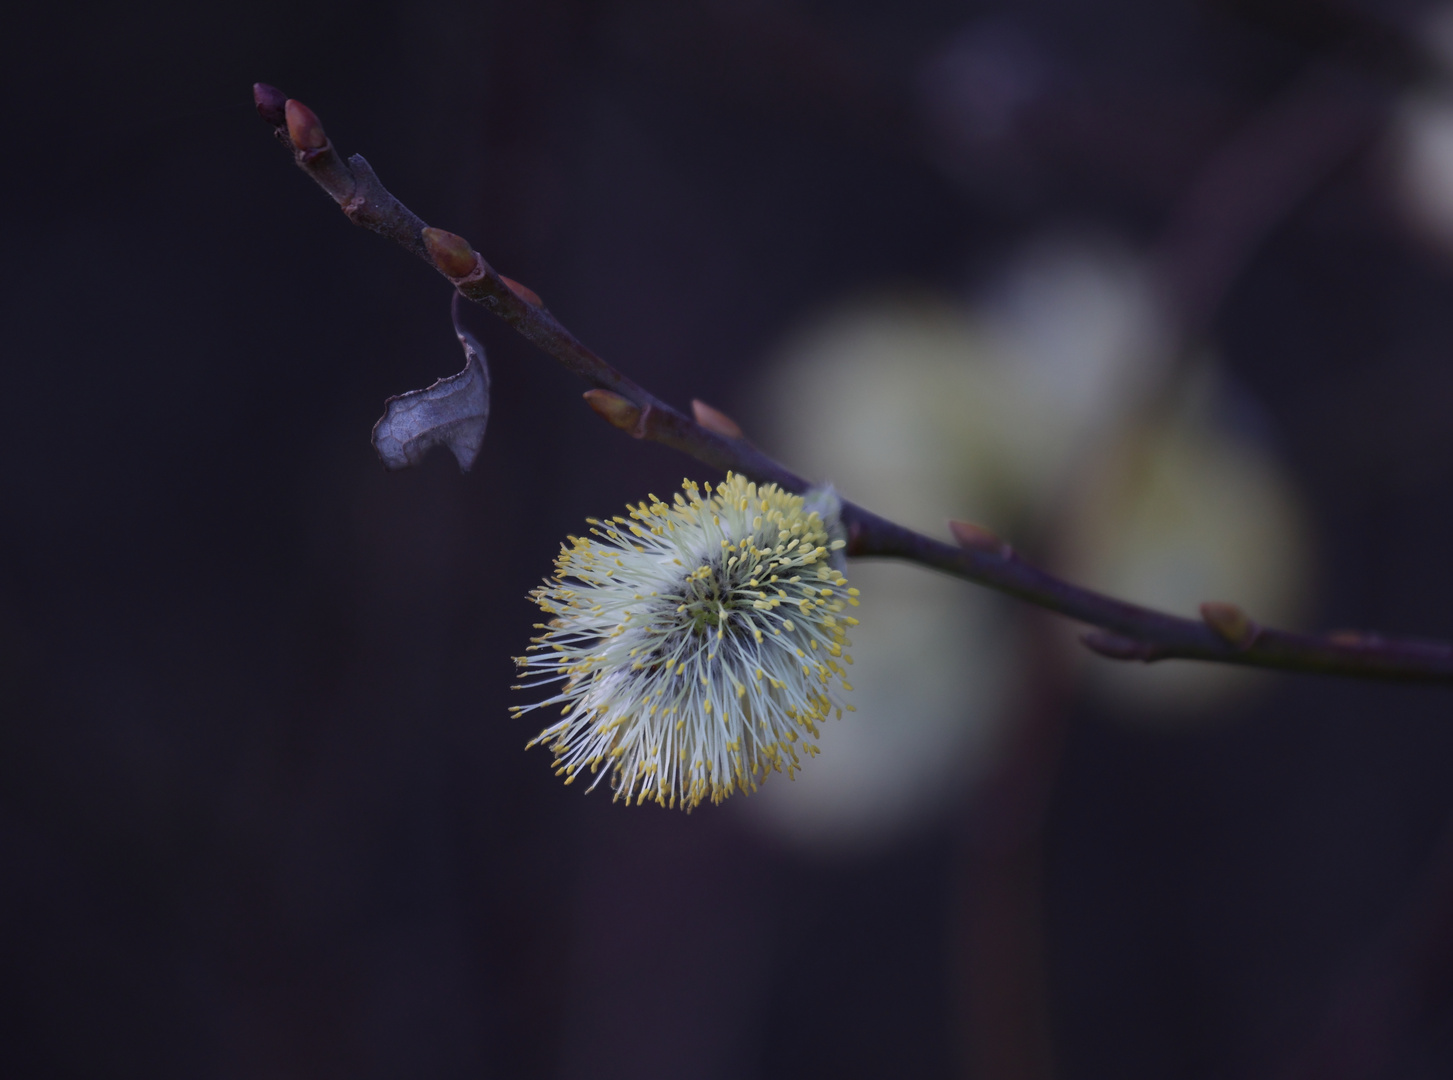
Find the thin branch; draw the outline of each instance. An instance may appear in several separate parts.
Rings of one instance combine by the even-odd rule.
[[[1083,637],[1085,645],[1105,657],[1123,660],[1195,659],[1266,668],[1391,680],[1453,683],[1453,644],[1388,639],[1366,634],[1305,635],[1258,626],[1231,604],[1205,604],[1201,621],[1171,615],[1103,595],[1062,580],[1020,558],[1007,544],[976,526],[953,522],[957,545],[929,538],[845,501],[842,516],[848,535],[848,556],[902,558],[996,590],[1097,628]],[[697,402],[692,419],[623,375],[577,339],[529,289],[496,272],[464,239],[428,226],[387,191],[360,154],[345,160],[333,148],[314,112],[268,85],[254,87],[259,114],[273,126],[299,166],[333,197],[350,220],[391,239],[433,265],[466,298],[486,307],[595,388],[585,396],[594,411],[632,436],[670,446],[714,468],[802,492],[809,483],[751,445],[728,417]]]

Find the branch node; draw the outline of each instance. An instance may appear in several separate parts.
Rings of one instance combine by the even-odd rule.
[[[630,434],[634,437],[641,438],[644,434],[645,411],[624,397],[611,391],[602,389],[592,389],[583,394],[584,399],[591,408],[615,427]]]
[[[691,403],[694,417],[697,424],[706,429],[727,438],[738,439],[743,437],[743,430],[731,417],[700,400],[694,398]]]
[[[991,531],[973,523],[951,520],[949,524],[949,528],[958,544],[963,548],[1008,559],[1013,556],[1013,548]]]
[[[1215,633],[1238,650],[1246,650],[1255,642],[1261,631],[1260,626],[1255,622],[1237,605],[1225,602],[1209,601],[1200,605],[1200,613],[1203,620]]]
[[[479,257],[466,240],[456,234],[432,227],[425,227],[421,233],[427,252],[437,269],[446,276],[456,281],[472,274],[479,264]]]

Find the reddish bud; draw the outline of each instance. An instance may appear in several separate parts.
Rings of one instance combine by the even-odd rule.
[[[288,99],[284,106],[285,118],[290,139],[295,148],[300,151],[318,150],[328,145],[328,139],[316,114],[306,106],[293,99]]]
[[[950,520],[949,527],[959,545],[964,548],[1007,558],[1012,552],[1012,547],[992,532],[980,526],[967,522]]]
[[[703,428],[728,438],[742,438],[743,432],[739,425],[729,416],[699,400],[692,399],[692,408],[695,420]]]
[[[478,259],[468,242],[456,234],[431,227],[422,229],[422,237],[429,255],[438,269],[453,280],[469,276],[477,267]]]
[[[500,274],[500,278],[517,297],[537,308],[543,308],[543,303],[540,298],[533,290],[506,276]]]
[[[1245,649],[1253,643],[1260,629],[1238,606],[1230,603],[1213,601],[1200,604],[1200,613],[1206,624],[1228,643],[1239,649]]]
[[[259,82],[254,84],[254,102],[259,115],[265,121],[276,127],[281,127],[287,122],[286,113],[286,94],[271,85]]]
[[[640,407],[619,394],[603,389],[593,389],[584,393],[583,397],[592,409],[614,426],[635,435],[643,413]]]

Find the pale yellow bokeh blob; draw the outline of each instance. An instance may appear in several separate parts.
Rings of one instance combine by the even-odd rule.
[[[914,290],[860,299],[812,321],[777,352],[755,397],[761,409],[741,418],[762,447],[806,476],[835,484],[843,497],[916,529],[945,538],[950,517],[977,522],[1009,538],[1050,525],[1064,534],[1033,538],[1105,588],[1193,615],[1201,599],[1233,599],[1269,619],[1293,612],[1305,578],[1295,501],[1269,452],[1215,422],[1221,388],[1214,378],[1192,380],[1200,395],[1178,395],[1165,422],[1142,434],[1147,398],[1164,378],[1170,352],[1164,321],[1136,259],[1102,244],[1057,240],[1028,246],[976,304]],[[862,591],[862,624],[853,632],[855,714],[825,726],[821,753],[793,784],[771,785],[743,807],[772,832],[817,848],[854,848],[888,840],[968,791],[990,758],[1014,689],[1025,677],[1012,600],[909,564],[853,560],[848,575]],[[1191,666],[1120,665],[1086,656],[1092,685],[1131,715],[1168,719],[1197,713],[1236,682]],[[1146,679],[1145,687],[1124,691],[1121,677]]]
[[[862,591],[861,624],[852,631],[854,712],[824,725],[820,753],[792,784],[769,785],[744,804],[745,811],[774,832],[814,848],[860,848],[884,841],[931,814],[968,786],[994,732],[1015,658],[1002,633],[1009,623],[1003,599],[908,565],[855,559],[849,566],[850,582]],[[929,298],[900,296],[840,310],[789,343],[771,369],[760,399],[769,406],[749,426],[768,450],[810,475],[827,479],[862,503],[898,521],[941,534],[946,515],[981,515],[998,502],[995,491],[1020,487],[1026,466],[1015,453],[993,454],[994,435],[983,439],[984,453],[964,454],[955,443],[965,432],[983,432],[994,410],[1016,392],[1016,384],[986,360],[988,347],[956,307]]]
[[[1432,241],[1445,251],[1453,251],[1453,85],[1408,95],[1398,107],[1391,130],[1391,161],[1394,169],[1393,188],[1399,210],[1415,232]]]
[[[1266,447],[1216,421],[1224,409],[1225,387],[1208,363],[1193,373],[1167,410],[1123,428],[1089,466],[1064,508],[1060,570],[1072,580],[1118,597],[1195,619],[1201,601],[1220,600],[1238,603],[1252,618],[1269,625],[1296,627],[1302,617],[1312,575],[1310,549],[1301,505],[1289,476]],[[1216,715],[1240,696],[1257,690],[1268,676],[1225,665],[1175,661],[1151,664],[1107,662],[1086,655],[1082,662],[1089,685],[1129,718],[1159,722]]]

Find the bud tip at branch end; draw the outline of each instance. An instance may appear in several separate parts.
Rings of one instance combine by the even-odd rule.
[[[463,279],[473,273],[478,264],[478,257],[466,240],[455,234],[432,227],[425,227],[421,234],[429,256],[440,271],[452,279]]]
[[[1200,605],[1200,613],[1204,622],[1224,640],[1238,649],[1246,649],[1253,643],[1260,632],[1260,627],[1237,605],[1225,602],[1209,601]]]
[[[265,121],[275,127],[283,127],[286,123],[286,94],[269,84],[258,82],[253,85],[255,107],[260,117]]]
[[[295,99],[287,99],[284,106],[285,119],[290,139],[296,150],[304,153],[315,150],[320,150],[328,145],[328,138],[317,115],[305,105]]]
[[[697,399],[693,399],[691,404],[695,421],[700,426],[719,435],[734,439],[743,437],[742,429],[735,421],[724,413]]]

